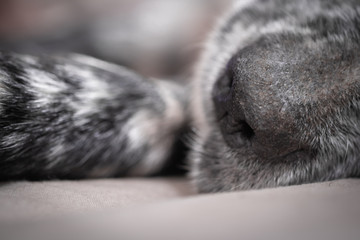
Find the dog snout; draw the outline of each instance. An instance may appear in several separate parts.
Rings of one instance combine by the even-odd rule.
[[[300,142],[301,136],[296,120],[288,110],[281,111],[281,106],[285,104],[269,89],[266,84],[259,84],[256,80],[243,75],[238,63],[236,55],[229,63],[226,69],[216,82],[212,94],[216,119],[219,128],[223,137],[228,146],[234,149],[246,146],[250,148],[256,155],[263,159],[279,159],[292,154],[300,152],[307,148],[304,144]]]

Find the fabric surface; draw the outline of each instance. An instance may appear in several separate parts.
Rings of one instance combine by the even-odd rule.
[[[15,239],[39,240],[46,239],[145,239],[149,240],[176,239],[284,239],[337,239],[360,239],[360,179],[350,179],[288,187],[238,192],[189,196],[193,193],[186,181],[177,179],[123,179],[119,180],[107,180],[72,182],[21,183],[4,184],[0,189],[1,211],[9,212],[0,224],[0,239],[8,240]],[[43,213],[39,219],[26,219],[25,215],[34,216],[34,206]],[[11,221],[11,212],[20,212],[24,210],[27,212]],[[73,211],[71,215],[61,216],[57,214]],[[51,211],[51,206],[55,206],[52,214],[43,212]]]
[[[48,217],[55,217],[70,214],[82,214],[92,210],[99,210],[114,207],[121,209],[127,207],[187,196],[194,193],[190,185],[185,179],[171,178],[164,179],[158,178],[138,179],[127,178],[123,179],[114,179],[75,181],[20,182],[4,183],[0,184],[0,222],[11,222],[41,219]]]

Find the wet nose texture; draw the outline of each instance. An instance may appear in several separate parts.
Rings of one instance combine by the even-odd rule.
[[[282,116],[279,112],[280,107],[274,93],[264,85],[257,85],[251,76],[245,76],[240,68],[236,55],[229,63],[223,74],[217,81],[213,88],[212,95],[215,109],[216,119],[224,139],[228,146],[234,149],[246,146],[251,148],[253,152],[261,158],[268,160],[281,159],[286,156],[303,151],[303,147],[300,145],[296,135],[296,131],[291,124],[292,121],[287,117]]]

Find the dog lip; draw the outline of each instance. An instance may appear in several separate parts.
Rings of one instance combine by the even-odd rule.
[[[279,156],[275,156],[267,159],[269,161],[289,161],[299,159],[301,157],[305,157],[305,154],[308,158],[309,157],[307,153],[306,155],[306,149],[302,148],[301,148]],[[293,158],[295,155],[295,159],[290,159],[288,158]],[[304,156],[299,156],[299,155],[303,155]]]

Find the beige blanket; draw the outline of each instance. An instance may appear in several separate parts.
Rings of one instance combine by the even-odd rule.
[[[3,183],[0,187],[0,239],[32,239],[36,240],[47,239],[340,239],[360,239],[360,180],[354,179],[262,190],[219,194],[195,195],[187,181],[182,179],[165,178],[163,179],[127,179],[80,181],[25,182]]]

